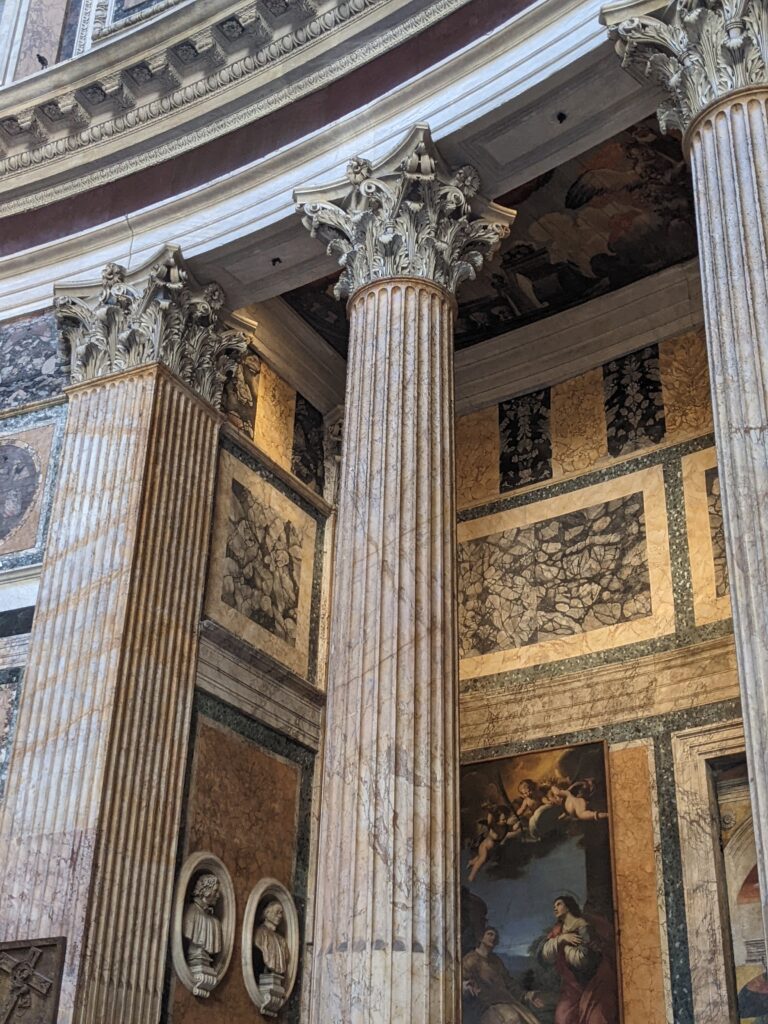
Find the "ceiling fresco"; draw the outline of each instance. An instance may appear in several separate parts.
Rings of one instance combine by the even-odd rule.
[[[567,163],[498,198],[499,203],[518,209],[518,217],[499,257],[473,281],[463,284],[455,333],[456,349],[464,348],[600,296],[697,255],[693,201],[690,180],[678,140],[660,134],[655,118],[649,118]],[[335,300],[332,293],[337,274],[284,294],[283,298],[342,355],[346,355],[348,328],[344,303]]]

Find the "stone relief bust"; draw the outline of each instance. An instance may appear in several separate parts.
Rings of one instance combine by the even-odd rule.
[[[264,1017],[276,1017],[289,999],[296,981],[299,950],[299,936],[298,917],[294,901],[286,888],[275,879],[262,879],[252,891],[247,904],[243,925],[242,952],[244,980],[250,997]]]
[[[234,935],[235,907],[234,891],[229,874],[223,863],[211,854],[199,851],[188,858],[183,867],[177,884],[172,935],[172,957],[177,976],[195,997],[207,998],[226,973],[231,958]]]
[[[216,975],[213,967],[215,957],[222,951],[222,926],[216,915],[216,906],[220,898],[220,884],[216,874],[204,873],[197,877],[191,895],[191,900],[185,909],[182,925],[182,935],[188,942],[186,959],[196,983],[192,994],[206,998],[216,983]]]

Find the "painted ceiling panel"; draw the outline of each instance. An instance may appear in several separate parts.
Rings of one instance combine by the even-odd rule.
[[[518,209],[518,217],[499,257],[473,281],[463,284],[455,333],[456,349],[467,347],[590,300],[697,255],[693,199],[690,180],[678,140],[660,134],[655,118],[649,118],[593,149],[498,199],[501,204]],[[348,328],[344,305],[332,296],[336,275],[286,293],[283,298],[342,355],[346,355]]]

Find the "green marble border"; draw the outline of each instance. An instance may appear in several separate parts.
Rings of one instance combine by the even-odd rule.
[[[730,721],[741,717],[740,701],[736,699],[597,728],[563,733],[520,742],[511,742],[465,752],[461,759],[462,765],[539,750],[605,740],[609,745],[641,739],[651,739],[654,747],[660,840],[670,966],[673,1018],[676,1024],[694,1024],[690,960],[682,872],[682,858],[677,816],[677,801],[671,735],[685,729]]]
[[[301,775],[298,804],[296,852],[291,890],[297,906],[301,938],[300,948],[303,948],[307,907],[311,838],[312,795],[316,755],[313,751],[218,698],[196,688],[190,726],[190,736],[185,773],[181,819],[177,846],[174,879],[178,878],[184,859],[188,827],[187,813],[189,802],[199,717],[205,717],[243,737],[265,751],[291,761],[299,767]],[[174,973],[169,949],[167,953],[160,1024],[171,1024],[171,998]],[[299,1024],[302,978],[300,970],[294,991],[281,1014],[281,1019],[290,1024]],[[228,971],[240,971],[240,965],[232,962]],[[258,793],[254,790],[254,799],[258,800]]]
[[[318,660],[319,634],[322,594],[323,558],[327,518],[321,511],[297,493],[284,481],[274,474],[255,457],[237,445],[236,440],[224,435],[221,440],[221,448],[263,479],[313,519],[317,525],[314,556],[312,570],[313,574],[310,609],[309,654],[308,660],[307,679],[310,683],[316,683],[318,674]],[[303,678],[266,653],[254,648],[259,654],[275,664],[283,674]],[[238,636],[238,640],[248,647],[253,647],[246,641]]]
[[[490,675],[475,677],[461,681],[461,694],[489,693],[507,688],[517,682],[526,682],[539,678],[552,678],[610,664],[619,664],[656,654],[672,651],[731,634],[733,630],[732,618],[700,626],[695,625],[682,474],[682,458],[690,453],[714,447],[714,437],[710,434],[675,445],[655,449],[613,465],[567,481],[540,487],[530,491],[461,513],[458,521],[469,521],[502,511],[534,504],[659,465],[663,467],[675,614],[675,633],[613,648]]]
[[[7,687],[12,691],[10,718],[9,717],[7,742],[0,749],[0,803],[3,800],[8,777],[20,702],[24,669],[20,665],[8,668],[0,669],[0,687]]]
[[[38,564],[42,562],[51,516],[56,484],[61,461],[65,426],[68,410],[67,402],[63,398],[57,405],[49,405],[44,408],[26,411],[22,409],[16,414],[0,418],[0,437],[9,433],[15,433],[53,424],[54,430],[51,445],[36,540],[34,547],[0,556],[0,573],[5,570]]]

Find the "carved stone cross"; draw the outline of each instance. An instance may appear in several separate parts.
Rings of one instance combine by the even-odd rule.
[[[0,953],[0,970],[10,975],[10,992],[0,1008],[0,1024],[9,1024],[13,1018],[19,1016],[17,1012],[28,1008],[31,1004],[31,996],[33,991],[44,998],[49,994],[53,981],[35,970],[36,965],[43,952],[40,948],[31,946],[25,959],[18,959],[5,952]]]

